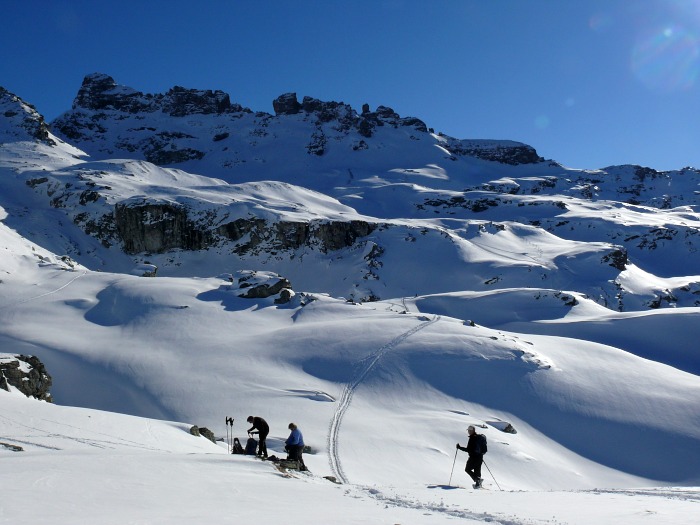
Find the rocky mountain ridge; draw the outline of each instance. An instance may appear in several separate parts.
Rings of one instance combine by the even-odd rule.
[[[403,129],[410,140],[429,132],[425,122],[413,117],[402,117],[389,107],[380,106],[373,111],[366,104],[360,113],[342,102],[324,102],[306,95],[300,103],[295,93],[283,94],[273,101],[274,115],[264,112],[254,112],[230,101],[230,96],[222,91],[186,89],[177,85],[164,94],[146,94],[125,86],[118,85],[112,77],[97,73],[86,76],[73,104],[73,109],[55,120],[51,126],[57,134],[88,151],[94,157],[126,152],[157,164],[173,165],[214,156],[222,151],[229,153],[223,163],[212,159],[221,168],[230,168],[238,163],[251,161],[231,151],[228,145],[232,136],[249,136],[248,146],[255,149],[272,133],[277,141],[285,138],[274,132],[275,124],[295,116],[304,121],[306,130],[299,130],[292,139],[303,140],[303,151],[319,157],[327,153],[335,141],[347,142],[348,150],[358,152],[370,147],[367,141],[381,128]],[[538,163],[544,161],[531,146],[510,141],[462,141],[445,137],[448,153],[453,156],[469,156],[510,164]],[[188,119],[203,115],[210,117],[205,124]],[[198,148],[193,146],[196,141],[205,143]],[[214,149],[209,142],[217,143]]]
[[[557,290],[576,290],[613,309],[700,304],[700,285],[687,269],[698,263],[700,172],[692,168],[667,173],[632,165],[593,170],[574,170],[541,158],[531,146],[511,141],[459,140],[434,132],[418,118],[402,117],[386,106],[356,111],[347,104],[285,94],[272,101],[275,114],[255,112],[232,102],[226,92],[175,87],[164,94],[149,95],[118,84],[106,74],[87,75],[70,111],[55,120],[49,128],[35,109],[7,91],[0,92],[5,117],[2,150],[16,180],[100,243],[101,247],[79,248],[85,241],[65,234],[61,250],[89,267],[96,256],[103,268],[115,267],[115,253],[128,256],[135,263],[156,263],[162,276],[256,268],[265,265],[307,288],[321,289],[359,301],[412,294],[499,287],[533,287],[533,278]],[[425,271],[432,276],[412,283],[395,279],[397,265],[408,267],[425,252],[440,254]],[[675,280],[660,280],[645,292],[626,290],[619,277],[633,267]],[[16,140],[39,141],[46,149],[38,157],[17,149]],[[209,263],[195,267],[186,262],[188,253],[200,253]],[[56,146],[68,143],[90,154],[60,152]],[[46,168],[43,157],[53,158],[59,168]],[[502,246],[495,250],[492,243],[508,244],[506,264]],[[456,269],[467,263],[472,271],[467,275]],[[330,266],[335,268],[327,279],[319,278]],[[590,282],[583,282],[581,271],[590,273]]]

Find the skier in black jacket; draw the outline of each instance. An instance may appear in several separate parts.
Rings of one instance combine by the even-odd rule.
[[[269,433],[269,426],[263,418],[255,416],[249,416],[246,421],[252,424],[251,428],[247,431],[249,435],[256,433],[259,433],[258,450],[257,455],[262,457],[267,458],[266,438]]]
[[[465,451],[470,455],[465,467],[465,472],[475,481],[473,488],[481,488],[482,484],[481,472],[481,468],[483,461],[483,456],[486,451],[484,444],[485,440],[484,436],[475,432],[475,427],[470,425],[467,430],[469,435],[469,440],[466,448],[457,443],[456,447],[460,450]]]

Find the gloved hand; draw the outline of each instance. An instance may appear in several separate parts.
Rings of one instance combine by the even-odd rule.
[[[459,443],[457,443],[456,446],[457,449],[461,448]]]

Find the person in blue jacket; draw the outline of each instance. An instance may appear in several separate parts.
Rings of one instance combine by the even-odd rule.
[[[306,469],[302,456],[304,446],[303,435],[295,423],[289,423],[288,428],[292,431],[285,442],[285,449],[288,454],[288,460],[297,460],[299,463],[300,470],[305,471]]]

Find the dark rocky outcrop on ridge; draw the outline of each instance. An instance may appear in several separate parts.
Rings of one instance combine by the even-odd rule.
[[[374,136],[378,128],[386,127],[405,130],[405,140],[417,140],[418,136],[428,136],[430,131],[423,121],[414,117],[402,117],[391,108],[380,104],[373,112],[366,103],[360,113],[347,104],[333,101],[327,102],[306,95],[300,103],[296,93],[286,93],[272,101],[274,115],[263,112],[254,113],[249,109],[230,101],[230,96],[222,91],[188,89],[177,86],[162,94],[146,94],[129,87],[118,85],[112,77],[99,72],[86,76],[73,104],[73,109],[51,123],[55,132],[93,155],[100,153],[109,156],[121,150],[159,165],[172,165],[201,160],[213,152],[212,148],[202,148],[202,142],[225,142],[233,136],[252,138],[247,145],[254,148],[263,137],[267,143],[272,138],[269,129],[272,122],[280,119],[301,118],[307,123],[308,138],[303,146],[310,155],[322,158],[337,141],[349,140],[351,151],[363,151],[371,145],[366,141]],[[532,147],[517,142],[499,141],[496,147],[489,141],[463,141],[447,137],[444,146],[455,157],[472,157],[494,162],[513,165],[544,162]],[[210,125],[197,129],[181,121],[184,117],[211,115]],[[224,156],[232,158],[223,162],[224,166],[232,166],[243,161],[223,143]],[[295,139],[278,130],[273,139],[281,144]]]
[[[118,85],[112,77],[98,72],[85,77],[76,97],[73,103],[73,110],[85,109],[94,111],[113,110],[129,113],[149,113],[160,111],[174,117],[197,114],[213,114],[251,112],[239,105],[231,103],[229,95],[221,91],[189,89],[178,86],[173,87],[166,94],[146,94],[127,87]]]

